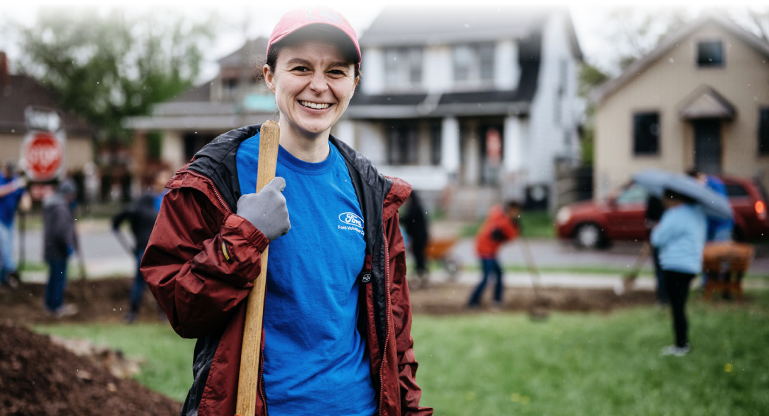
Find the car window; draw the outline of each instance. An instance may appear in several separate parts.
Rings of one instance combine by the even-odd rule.
[[[616,203],[620,205],[628,204],[641,203],[645,203],[648,195],[645,189],[640,186],[636,185],[632,185],[625,190],[616,198]]]
[[[727,195],[731,198],[748,197],[749,194],[746,188],[741,185],[735,184],[725,184]]]

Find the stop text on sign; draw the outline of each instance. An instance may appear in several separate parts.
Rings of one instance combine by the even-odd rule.
[[[63,166],[63,141],[53,133],[40,131],[32,131],[27,136],[24,143],[22,159],[26,173],[34,181],[45,181],[55,179],[60,172]]]

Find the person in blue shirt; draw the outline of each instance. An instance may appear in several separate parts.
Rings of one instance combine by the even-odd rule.
[[[16,263],[13,252],[14,246],[13,236],[14,230],[14,221],[17,208],[20,200],[24,192],[25,182],[16,172],[15,165],[9,161],[3,167],[0,177],[0,284],[7,284],[13,287],[18,286],[18,275],[16,269]]]
[[[707,221],[702,207],[686,196],[666,189],[662,199],[665,210],[657,226],[652,230],[650,239],[652,246],[659,250],[659,259],[672,311],[675,340],[675,344],[662,349],[661,355],[685,356],[691,349],[688,339],[688,325],[685,311],[685,307],[692,279],[702,271],[702,258],[706,237]]]
[[[707,242],[722,242],[731,240],[734,226],[734,220],[709,217],[707,219]],[[695,169],[691,169],[686,173],[691,177],[695,179],[701,184],[713,190],[728,199],[728,195],[726,187],[722,180],[715,176],[702,173]]]

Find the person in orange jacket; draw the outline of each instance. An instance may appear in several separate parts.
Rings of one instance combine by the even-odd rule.
[[[491,274],[496,275],[496,284],[494,294],[494,301],[499,307],[502,303],[503,295],[503,272],[496,257],[501,245],[518,237],[520,230],[519,220],[521,208],[519,203],[515,201],[507,201],[504,206],[496,205],[491,208],[486,219],[480,228],[476,237],[476,250],[481,261],[482,273],[482,280],[473,292],[468,304],[470,308],[479,306],[483,291]]]

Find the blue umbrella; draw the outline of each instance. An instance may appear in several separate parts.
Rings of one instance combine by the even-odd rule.
[[[703,207],[705,214],[710,217],[733,220],[733,215],[731,207],[727,198],[713,190],[699,183],[695,179],[685,175],[666,171],[658,169],[648,169],[632,175],[633,182],[645,188],[652,194],[659,197],[662,197],[664,190],[667,189],[688,197],[694,200]]]

